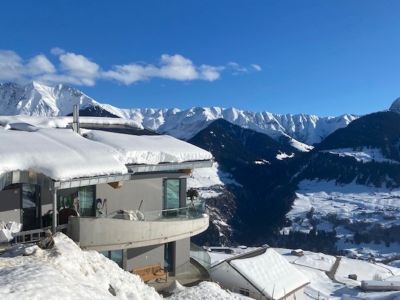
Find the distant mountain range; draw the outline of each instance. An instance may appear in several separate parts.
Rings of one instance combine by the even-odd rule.
[[[0,84],[0,115],[14,115],[19,114],[39,116],[59,116],[71,114],[73,105],[78,104],[82,110],[94,112],[100,116],[112,116],[134,120],[139,125],[149,129],[163,133],[167,133],[176,137],[187,140],[206,127],[215,120],[222,119],[239,126],[267,134],[275,139],[283,136],[293,139],[292,145],[302,150],[311,149],[301,143],[312,145],[319,142],[335,130],[346,126],[358,116],[348,114],[336,117],[319,117],[314,115],[300,114],[275,114],[267,112],[253,112],[241,110],[234,108],[206,107],[195,107],[184,110],[169,108],[154,109],[150,108],[140,109],[121,109],[108,104],[103,104],[86,95],[77,89],[61,84],[50,86],[35,82],[25,85],[21,85],[14,83],[6,83]]]

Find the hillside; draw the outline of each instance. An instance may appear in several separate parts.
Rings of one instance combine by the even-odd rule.
[[[307,238],[290,234],[285,240],[291,240],[288,245],[293,245],[294,240],[303,244],[307,243],[309,247],[321,247],[318,241],[323,235],[326,239],[323,247],[330,244],[330,251],[347,251],[366,257],[372,255],[376,257],[393,257],[400,249],[400,241],[398,237],[400,226],[398,219],[400,212],[400,162],[399,158],[400,148],[400,114],[390,111],[369,114],[354,121],[350,125],[331,134],[311,151],[301,170],[294,178],[296,198],[292,208],[288,215],[291,225],[284,230],[287,234],[289,230],[305,234]],[[324,232],[318,236],[318,232]]]

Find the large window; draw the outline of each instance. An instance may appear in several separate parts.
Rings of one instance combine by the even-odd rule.
[[[95,186],[85,186],[85,187],[65,189],[58,192],[58,209],[61,210],[66,208],[69,209],[73,209],[78,212],[80,216],[95,216],[96,211],[95,210]]]
[[[164,182],[164,209],[172,209],[179,208],[180,204],[180,179],[166,179]]]
[[[95,216],[95,191],[94,186],[86,186],[88,187],[83,187],[79,188],[78,194],[79,202],[79,212],[80,216]]]
[[[36,229],[41,226],[41,215],[40,192],[40,187],[36,185],[26,184],[21,184],[22,208],[21,212],[22,216],[23,230],[27,230]]]
[[[111,251],[105,251],[99,252],[109,259],[113,261],[118,264],[119,267],[123,268],[123,250],[115,250]]]
[[[172,242],[164,244],[164,266],[167,271],[172,274],[174,274],[175,270],[175,260],[176,246],[176,242]]]

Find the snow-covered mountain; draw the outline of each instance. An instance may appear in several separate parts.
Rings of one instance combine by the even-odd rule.
[[[0,115],[14,115],[19,114],[37,116],[59,116],[66,115],[72,112],[73,106],[78,103],[80,107],[97,106],[100,104],[77,89],[60,84],[52,86],[45,85],[35,82],[31,83],[26,85],[21,85],[14,83],[0,83]]]
[[[253,112],[241,110],[234,108],[206,107],[198,107],[182,110],[176,108],[166,109],[121,109],[108,104],[98,102],[77,89],[60,84],[51,86],[36,82],[25,85],[21,85],[14,83],[6,83],[0,84],[0,115],[13,115],[18,114],[42,116],[58,116],[70,114],[74,104],[80,104],[80,108],[97,107],[115,116],[134,120],[148,129],[170,134],[176,137],[187,140],[206,127],[216,119],[223,119],[239,126],[267,134],[274,138],[284,136],[292,138],[294,147],[297,141],[310,145],[317,143],[335,130],[346,126],[357,117],[349,114],[336,117],[319,117],[314,115],[298,114],[275,114],[267,112]],[[305,147],[299,143],[298,147]]]

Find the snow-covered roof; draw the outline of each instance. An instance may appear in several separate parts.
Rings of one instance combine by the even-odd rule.
[[[74,178],[127,173],[127,168],[118,158],[118,153],[109,146],[88,140],[69,129],[39,129],[33,132],[10,130],[0,130],[0,173],[15,171],[32,171],[43,174],[55,180],[66,180]]]
[[[45,175],[55,180],[64,181],[76,178],[122,174],[128,173],[127,164],[137,164],[156,165],[162,163],[177,163],[203,160],[210,160],[212,157],[210,153],[197,147],[169,136],[138,136],[106,132],[85,130],[89,138],[85,138],[69,129],[43,128],[37,127],[24,123],[13,123],[4,128],[0,127],[0,175],[6,172],[17,171],[31,171]],[[14,128],[19,130],[7,130],[7,128]]]
[[[70,116],[54,117],[32,116],[22,115],[15,115],[11,116],[0,116],[0,125],[5,126],[15,123],[27,123],[34,126],[41,128],[66,128],[70,126],[73,121],[73,117]],[[143,126],[138,122],[134,120],[117,118],[105,117],[90,117],[80,116],[79,119],[81,124],[106,125],[125,125],[137,128],[143,129]]]
[[[243,276],[260,291],[267,297],[273,299],[280,299],[297,289],[309,283],[309,281],[307,277],[293,266],[283,257],[273,249],[267,248],[264,253],[254,256],[245,258],[246,256],[235,259],[231,259],[229,263]]]
[[[85,133],[86,137],[94,141],[97,141],[110,146],[115,149],[120,153],[122,161],[126,164],[156,164],[168,162],[173,163],[179,163],[187,161],[195,161],[208,160],[212,159],[211,153],[195,146],[167,135],[141,136],[136,136],[95,130],[91,130]]]

